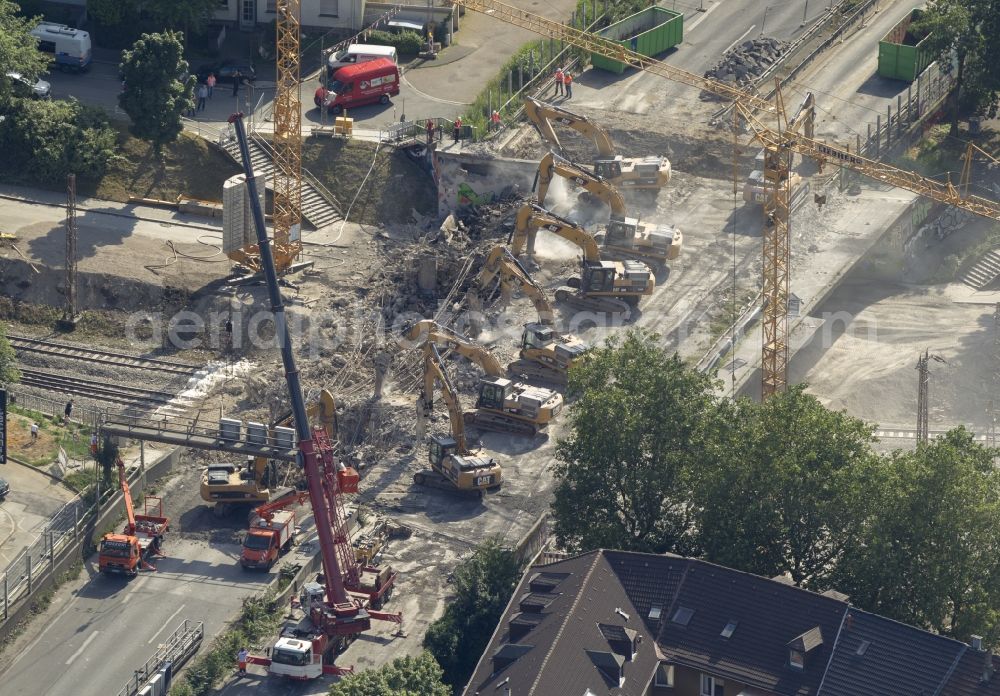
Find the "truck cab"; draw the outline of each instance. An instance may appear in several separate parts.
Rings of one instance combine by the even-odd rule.
[[[123,534],[108,534],[102,539],[99,549],[99,571],[105,574],[120,574],[132,577],[138,574],[140,549],[137,538]]]

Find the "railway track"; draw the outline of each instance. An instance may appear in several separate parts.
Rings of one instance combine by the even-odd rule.
[[[164,405],[175,399],[176,395],[172,393],[127,386],[111,385],[106,382],[62,375],[33,369],[21,368],[21,376],[20,383],[24,385],[80,397],[132,406],[153,408]]]
[[[125,367],[176,374],[192,375],[200,366],[187,363],[153,358],[144,358],[122,353],[85,348],[73,345],[19,336],[8,336],[9,343],[18,352],[24,353],[28,352]]]

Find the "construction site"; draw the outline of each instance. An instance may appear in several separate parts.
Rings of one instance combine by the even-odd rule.
[[[950,77],[932,67],[920,87],[873,76],[877,41],[908,4],[857,3],[802,40],[745,39],[696,60],[697,38],[716,16],[693,10],[685,15],[687,40],[663,52],[581,31],[494,0],[462,0],[463,9],[592,55],[595,67],[577,71],[570,100],[547,78],[518,96],[517,115],[486,139],[426,138],[422,122],[379,145],[422,176],[420,202],[391,178],[365,177],[359,187],[385,207],[405,211],[404,222],[352,222],[352,200],[339,198],[332,219],[305,215],[298,65],[279,56],[299,53],[293,2],[278,0],[278,64],[272,130],[265,149],[234,114],[220,145],[240,168],[207,212],[109,203],[54,194],[38,199],[13,195],[0,248],[0,313],[22,370],[11,403],[64,405],[120,448],[115,488],[124,495],[125,529],[118,508],[82,575],[57,592],[50,609],[68,628],[13,634],[0,666],[14,693],[65,693],[97,664],[85,651],[116,648],[112,682],[128,695],[143,693],[165,658],[149,657],[175,625],[199,620],[206,642],[239,613],[241,600],[265,589],[286,565],[296,565],[292,614],[280,633],[249,649],[249,676],[233,678],[219,694],[257,693],[286,676],[297,680],[294,693],[324,694],[336,677],[420,652],[426,628],[445,611],[453,568],[490,536],[529,560],[546,547],[556,447],[574,406],[566,390],[569,370],[591,348],[634,327],[648,328],[691,365],[718,377],[720,394],[761,399],[802,381],[826,406],[872,422],[887,449],[914,447],[920,438],[961,425],[994,444],[1000,407],[1000,167],[984,149],[969,144],[965,171],[931,177],[916,173],[905,155],[940,120]],[[162,457],[172,463],[141,507],[130,491]],[[105,615],[98,607],[138,583],[158,591]],[[56,654],[60,666],[43,688],[30,681],[40,654]],[[14,594],[16,569],[4,584],[4,620],[32,598]],[[143,626],[131,647],[114,640],[112,622]],[[362,123],[351,133],[321,137],[365,139]],[[85,635],[95,615],[110,623]],[[141,576],[126,587],[111,574]],[[259,172],[264,151],[274,172]]]

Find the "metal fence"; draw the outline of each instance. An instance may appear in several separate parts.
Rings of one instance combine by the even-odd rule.
[[[9,403],[17,407],[55,417],[61,417],[64,412],[66,400],[47,397],[21,391],[9,390]],[[72,420],[80,423],[89,428],[96,429],[109,414],[115,414],[124,413],[125,409],[97,408],[74,404]]]
[[[157,693],[166,693],[167,682],[183,663],[196,653],[204,638],[204,624],[200,621],[193,621],[185,619],[181,625],[159,645],[151,657],[139,668],[134,670],[133,675],[118,693],[118,696],[136,696],[151,680],[160,675],[164,681],[163,690]]]

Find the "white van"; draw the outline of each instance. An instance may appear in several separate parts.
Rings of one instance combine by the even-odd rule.
[[[343,67],[381,58],[387,58],[397,65],[397,49],[392,46],[369,44],[352,44],[345,50],[330,54],[328,65],[328,74],[332,76],[333,72]]]
[[[73,28],[66,25],[47,22],[42,22],[32,30],[31,34],[38,39],[38,49],[53,55],[53,59],[60,68],[65,71],[83,71],[88,69],[92,58],[92,49],[91,40],[88,32]]]

